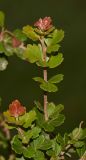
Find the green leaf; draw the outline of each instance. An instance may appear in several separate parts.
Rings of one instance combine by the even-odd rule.
[[[37,150],[34,157],[34,160],[45,160],[45,157],[43,152],[39,150]]]
[[[19,47],[15,48],[14,47],[14,52],[17,56],[23,60],[25,60],[24,54],[25,50],[22,48],[17,48]]]
[[[23,149],[22,142],[18,139],[18,135],[14,136],[11,142],[12,148],[17,154],[22,154]]]
[[[64,139],[63,137],[64,141],[64,142],[65,147],[68,143],[69,139],[69,136],[66,132],[64,135]]]
[[[36,62],[36,65],[39,66],[44,67],[48,67],[48,66],[47,62],[44,62],[41,58],[41,60]]]
[[[76,150],[80,158],[84,155],[86,156],[86,146],[85,145],[81,148],[77,148]],[[83,158],[83,160],[84,160],[84,159]]]
[[[5,48],[3,42],[0,42],[0,53],[4,53],[5,52]]]
[[[40,112],[37,108],[34,108],[34,109],[36,113],[37,119],[36,118],[37,125],[41,127],[42,129],[43,127],[43,125],[45,121],[44,118],[44,114]]]
[[[83,132],[81,139],[85,139],[86,137],[86,127],[85,129],[84,127]]]
[[[57,127],[63,124],[65,119],[65,116],[63,114],[59,114],[57,115],[43,124],[43,129],[44,127],[45,131],[52,132],[55,128],[56,127]]]
[[[58,144],[59,143],[63,148],[64,144],[64,140],[60,133],[59,132],[56,138]]]
[[[26,132],[23,131],[22,135],[20,131],[19,133],[19,137],[22,141],[23,144],[28,144],[30,140],[30,139],[34,139],[38,137],[40,132],[41,132],[41,129],[39,127],[35,127],[30,130]]]
[[[56,29],[52,34],[53,38],[53,43],[56,43],[54,42],[58,43],[62,41],[64,37],[64,32],[61,28],[60,30]]]
[[[6,44],[5,47],[5,51],[4,51],[6,56],[12,56],[14,52],[14,47],[13,49],[10,45]]]
[[[64,60],[63,55],[62,53],[57,53],[59,54],[55,56],[51,56],[48,63],[48,67],[50,68],[54,68],[60,65],[63,61]]]
[[[53,52],[55,52],[59,50],[60,46],[59,44],[54,44],[47,47],[47,53],[49,53],[49,54]]]
[[[41,128],[37,127],[33,127],[35,128],[32,128],[32,137],[33,139],[38,137],[40,132],[41,132]]]
[[[43,126],[45,129],[46,130],[50,132],[53,131],[56,126],[53,126],[56,124],[52,124],[53,122],[57,123],[57,126],[60,125],[64,122],[65,118],[64,116],[59,114],[64,108],[65,107],[61,104],[60,104],[56,106],[55,105],[55,104],[51,102],[52,103],[48,103],[47,108],[48,116],[49,120],[48,123],[43,124]],[[62,120],[60,119],[62,116]],[[56,121],[53,121],[54,120]]]
[[[78,140],[82,138],[83,132],[83,130],[80,126],[79,128],[75,128],[70,135],[70,137],[74,140]]]
[[[53,142],[53,146],[52,146],[55,156],[58,156],[60,153],[62,148],[61,147],[54,139]]]
[[[48,116],[51,120],[54,116],[55,117],[57,118],[59,114],[64,108],[65,107],[61,104],[57,105],[56,107],[55,104],[51,102],[52,103],[48,103],[47,108]]]
[[[49,35],[49,33],[53,31],[55,28],[53,25],[51,28],[46,31],[45,32],[41,30],[36,27],[35,29],[34,27],[35,32],[40,35],[43,36]]]
[[[32,110],[28,113],[24,114],[24,115],[19,117],[19,123],[21,126],[22,124],[24,128],[26,128],[30,127],[33,121],[36,120],[36,112],[33,110]]]
[[[0,12],[0,27],[3,27],[4,25],[5,15],[1,10]]]
[[[17,29],[13,31],[13,33],[18,40],[22,41],[26,41],[27,40],[27,36],[21,31],[23,30]]]
[[[64,37],[64,31],[62,30],[55,29],[48,37],[50,38],[46,38],[45,41],[45,42],[47,45],[48,46],[55,44],[56,44],[62,41]]]
[[[54,113],[55,109],[55,105],[52,101],[51,103],[48,103],[47,108],[48,117],[49,117]]]
[[[73,147],[80,148],[83,146],[84,146],[84,142],[82,141],[76,141],[73,145],[75,146]]]
[[[64,76],[63,74],[58,74],[54,76],[48,80],[48,82],[53,83],[58,83],[62,81]]]
[[[33,146],[29,146],[27,147],[23,147],[23,155],[28,158],[31,158],[35,156],[35,151]]]
[[[52,141],[49,139],[45,139],[45,140],[40,148],[42,150],[47,150],[51,148],[52,148]]]
[[[31,130],[30,130],[26,132],[23,130],[19,131],[18,132],[18,138],[21,139],[22,143],[24,144],[28,144],[28,143],[32,137],[32,133]]]
[[[64,109],[64,106],[61,104],[60,104],[56,106],[54,112],[50,117],[53,118],[53,117],[57,117],[60,112]]]
[[[64,110],[64,105],[60,104],[59,103],[55,109],[56,114],[58,112],[59,113]]]
[[[40,102],[35,100],[34,103],[39,110],[43,112],[44,111],[43,107]]]
[[[24,157],[20,157],[22,158],[16,158],[16,160],[25,160]]]
[[[6,122],[11,123],[16,123],[16,121],[14,117],[11,117],[9,111],[4,112],[3,114],[5,118]]]
[[[40,47],[41,46],[38,46],[34,44],[33,45],[29,44],[28,46],[27,44],[27,47],[24,53],[24,55],[25,59],[26,59],[31,63],[33,63],[41,60],[42,58],[42,51]]]
[[[40,135],[37,139],[33,141],[34,146],[35,150],[40,149],[40,148],[44,142],[45,140],[44,136],[42,135]]]
[[[51,149],[47,151],[47,155],[51,156],[49,157],[55,157],[51,159],[53,160],[59,160],[57,158],[59,154],[60,154],[62,149],[60,145],[57,143],[55,139],[53,140],[52,141],[52,149]],[[55,158],[56,159],[54,159],[54,158]]]
[[[37,116],[37,125],[41,127],[42,129],[43,127],[45,131],[52,132],[55,128],[55,127],[59,126],[63,123],[64,123],[65,118],[64,115],[60,114],[56,113],[58,114],[53,113],[55,114],[55,118],[52,113],[52,119],[50,116],[51,120],[50,118],[47,122],[44,120],[44,115],[40,112],[39,111],[36,107],[35,109]],[[60,109],[58,109],[58,112],[60,112]],[[61,108],[63,108],[62,106]],[[54,123],[53,124],[53,122],[54,122]]]
[[[33,80],[40,83],[44,83],[45,82],[43,78],[39,77],[34,77]]]
[[[23,32],[26,36],[34,41],[38,40],[39,39],[39,35],[35,33],[34,28],[30,27],[32,26],[26,25],[28,26],[23,27]]]
[[[5,124],[5,127],[10,130],[17,128],[16,127],[16,126]]]
[[[7,59],[3,57],[0,57],[0,71],[4,71],[7,67],[8,63]]]
[[[49,149],[46,153],[47,155],[51,157],[54,156],[54,151],[51,149]],[[49,160],[59,160],[57,159],[52,159],[52,158]]]
[[[32,158],[32,156],[35,160],[38,160],[40,158],[40,160],[46,160],[44,159],[44,155],[40,150],[40,153],[38,149],[41,147],[41,146],[44,141],[44,136],[41,135],[41,136],[32,142],[34,144],[31,146],[26,147],[28,148],[23,147],[23,152],[24,156],[28,158]],[[34,145],[34,146],[33,147],[33,145]],[[38,153],[39,153],[39,154],[38,155]],[[38,159],[37,159],[37,158],[38,158]]]
[[[81,140],[82,140],[86,139],[86,128],[82,129],[82,133],[80,139]]]
[[[45,131],[49,132],[53,132],[55,128],[55,127],[50,124],[51,123],[44,123],[42,127],[42,129],[43,127]]]
[[[63,124],[65,119],[65,116],[62,114],[58,114],[58,116],[54,117],[50,120],[49,120],[48,124],[53,125],[51,126],[57,127]]]
[[[48,82],[45,82],[41,84],[40,87],[42,90],[49,92],[54,92],[58,91],[58,90],[57,86],[53,84]]]

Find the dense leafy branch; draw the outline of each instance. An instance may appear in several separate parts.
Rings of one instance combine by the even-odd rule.
[[[9,105],[9,109],[2,114],[0,121],[0,128],[1,126],[0,135],[0,147],[7,148],[9,143],[10,143],[12,149],[14,153],[11,152],[8,158],[10,160],[24,160],[28,159],[35,160],[64,160],[68,157],[71,158],[74,153],[82,160],[86,160],[86,128],[82,128],[82,121],[79,126],[80,127],[75,128],[71,133],[65,133],[62,135],[59,133],[55,134],[55,129],[64,123],[65,117],[62,112],[65,107],[61,104],[56,105],[52,102],[48,102],[48,93],[58,92],[58,85],[63,79],[63,74],[59,74],[53,75],[49,80],[47,76],[48,72],[48,69],[55,68],[59,66],[63,62],[64,58],[63,59],[63,54],[59,51],[61,46],[60,43],[64,37],[64,30],[57,29],[53,26],[51,17],[46,17],[42,19],[41,18],[32,26],[28,25],[23,27],[23,29],[17,29],[12,32],[5,29],[4,23],[5,17],[4,13],[0,10],[0,25],[1,29],[0,36],[0,69],[1,71],[5,70],[8,64],[9,57],[15,54],[23,60],[33,64],[34,62],[38,67],[38,69],[43,68],[43,77],[34,77],[33,80],[39,83],[39,87],[43,92],[43,105],[38,101],[34,100],[34,108],[28,112],[25,106],[20,103],[19,100],[15,100]],[[10,140],[11,130],[15,131],[14,134]],[[6,160],[1,154],[0,159],[2,160]],[[30,44],[28,44],[28,38],[33,42]],[[11,141],[11,143],[9,142],[7,141]]]

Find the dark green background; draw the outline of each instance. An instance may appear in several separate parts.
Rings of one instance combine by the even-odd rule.
[[[65,77],[64,81],[60,84],[58,93],[50,94],[48,99],[57,103],[61,103],[65,104],[65,109],[64,111],[66,116],[66,120],[64,126],[64,130],[69,130],[73,128],[79,124],[81,120],[86,120],[86,0],[49,0],[0,0],[0,10],[3,10],[6,14],[6,24],[7,28],[12,30],[16,28],[21,28],[25,25],[30,24],[32,25],[35,21],[41,17],[48,16],[52,16],[54,24],[58,28],[62,28],[65,32],[65,37],[62,46],[61,50],[64,54],[65,61],[60,67],[56,69],[50,69],[48,76],[54,75],[56,73],[64,73]],[[42,93],[39,89],[35,82],[32,82],[32,77],[42,75],[42,70],[40,70],[34,65],[29,64],[15,57],[11,57],[9,60],[9,65],[6,71],[0,73],[0,96],[3,98],[2,105],[3,108],[7,108],[9,103],[14,99],[18,99],[25,105],[32,107],[34,99],[42,101]]]

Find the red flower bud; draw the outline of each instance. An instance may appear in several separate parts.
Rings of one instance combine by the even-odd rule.
[[[51,28],[52,26],[52,21],[51,17],[46,17],[42,19],[41,18],[33,25],[37,27],[41,30],[44,31],[45,31]]]
[[[20,46],[21,45],[21,41],[20,41],[15,37],[13,38],[12,39],[12,47],[15,48]]]
[[[12,104],[9,105],[9,111],[10,115],[16,118],[24,114],[25,114],[26,110],[27,109],[23,106],[21,104],[18,100],[14,100],[12,103]]]

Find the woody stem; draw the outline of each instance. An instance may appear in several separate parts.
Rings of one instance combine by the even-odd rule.
[[[47,96],[47,92],[44,92],[44,113],[45,121],[49,120],[48,119],[47,106],[48,100]],[[44,38],[42,37],[40,40],[42,48],[43,54],[43,61],[46,62],[47,55],[46,54],[46,50],[47,50],[46,46],[44,42]],[[47,69],[48,68],[44,67],[43,72],[44,81],[48,82],[47,81]]]

